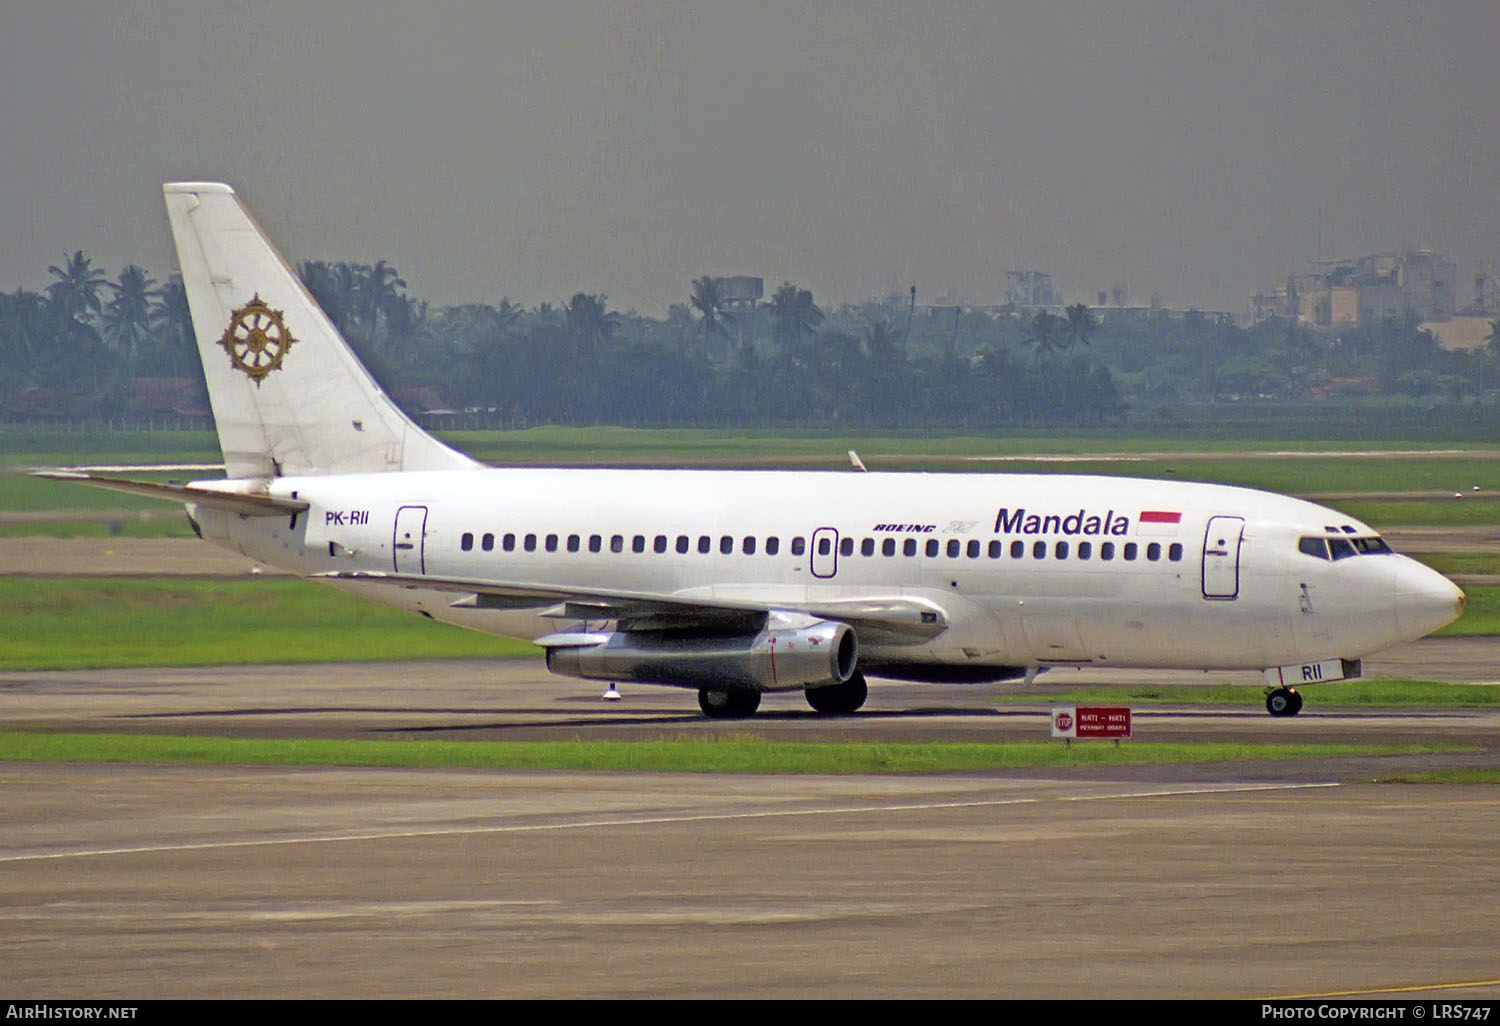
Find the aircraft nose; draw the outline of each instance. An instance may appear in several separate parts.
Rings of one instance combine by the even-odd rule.
[[[1395,606],[1398,625],[1402,632],[1413,638],[1424,636],[1456,620],[1465,611],[1467,600],[1462,590],[1441,575],[1416,561],[1403,558],[1395,576]]]

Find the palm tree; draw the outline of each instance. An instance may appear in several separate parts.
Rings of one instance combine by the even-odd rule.
[[[49,340],[47,303],[39,293],[19,288],[12,294],[0,294],[0,363],[9,371],[31,367],[41,355],[45,344]]]
[[[114,295],[104,307],[102,317],[105,341],[128,361],[135,363],[145,349],[151,333],[151,316],[153,305],[159,294],[156,284],[145,270],[132,263],[121,271],[116,282],[105,283]]]
[[[1080,302],[1066,308],[1065,312],[1068,325],[1068,349],[1080,344],[1085,346],[1089,345],[1089,336],[1096,325],[1092,314],[1086,305]]]
[[[789,282],[784,282],[775,293],[769,305],[774,335],[785,351],[794,352],[798,350],[805,339],[812,335],[824,318],[824,314],[815,304],[811,291],[799,288]]]
[[[69,318],[82,324],[88,324],[92,315],[97,315],[101,309],[99,293],[107,284],[105,273],[100,269],[93,267],[90,259],[80,249],[67,259],[63,267],[49,266],[48,271],[58,279],[47,288],[47,296],[59,317]]]
[[[340,268],[347,270],[347,265],[330,264],[324,261],[305,261],[298,266],[298,275],[315,300],[338,330],[347,337],[347,331],[354,306],[354,297],[352,291],[352,278],[346,274],[340,275]]]
[[[184,372],[201,374],[201,365],[194,354],[196,341],[184,285],[180,274],[172,274],[155,293],[155,299],[150,312],[150,321],[157,344],[157,352],[153,360],[168,377],[181,377]]]
[[[390,264],[383,259],[370,266],[360,265],[354,268],[355,281],[353,287],[357,316],[364,325],[366,339],[373,349],[380,345],[379,330],[383,323],[386,328],[384,344],[388,346],[399,332],[410,311],[404,292],[407,284]]]
[[[1045,310],[1041,310],[1036,315],[1029,327],[1025,340],[1026,344],[1031,345],[1037,358],[1042,359],[1050,358],[1058,353],[1058,345],[1055,334],[1061,319]]]
[[[691,305],[703,315],[699,325],[706,347],[711,344],[712,338],[716,335],[726,335],[725,329],[719,319],[724,301],[724,278],[705,275],[692,281]]]
[[[581,346],[587,357],[596,358],[600,350],[610,342],[618,325],[619,314],[606,312],[607,297],[602,294],[595,295],[579,292],[572,297],[565,311],[564,322],[568,330]]]

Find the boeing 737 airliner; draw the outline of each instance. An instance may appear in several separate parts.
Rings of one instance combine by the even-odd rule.
[[[803,690],[813,710],[852,713],[867,698],[865,675],[915,681],[994,682],[1059,666],[1257,669],[1273,684],[1266,703],[1272,715],[1294,715],[1303,703],[1296,684],[1357,676],[1360,656],[1434,631],[1461,615],[1465,596],[1441,575],[1397,553],[1363,522],[1309,502],[1238,487],[1109,477],[1059,475],[487,469],[420,430],[383,393],[227,185],[182,182],[163,189],[228,476],[177,487],[81,474],[67,475],[99,486],[181,500],[199,536],[253,558],[444,622],[536,641],[554,674],[695,688],[709,717],[748,717],[767,691]]]

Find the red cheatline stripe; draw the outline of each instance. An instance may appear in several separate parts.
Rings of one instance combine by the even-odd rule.
[[[1148,510],[1140,512],[1139,523],[1179,524],[1181,519],[1181,513],[1172,511],[1152,511]]]

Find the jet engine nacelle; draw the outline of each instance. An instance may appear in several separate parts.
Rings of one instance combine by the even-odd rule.
[[[760,691],[794,690],[846,683],[854,673],[858,654],[855,632],[845,623],[804,618],[789,621],[772,616],[764,629],[753,635],[720,636],[673,630],[548,635],[536,642],[546,648],[547,669],[556,674],[599,680],[641,682],[702,689],[752,689]]]

